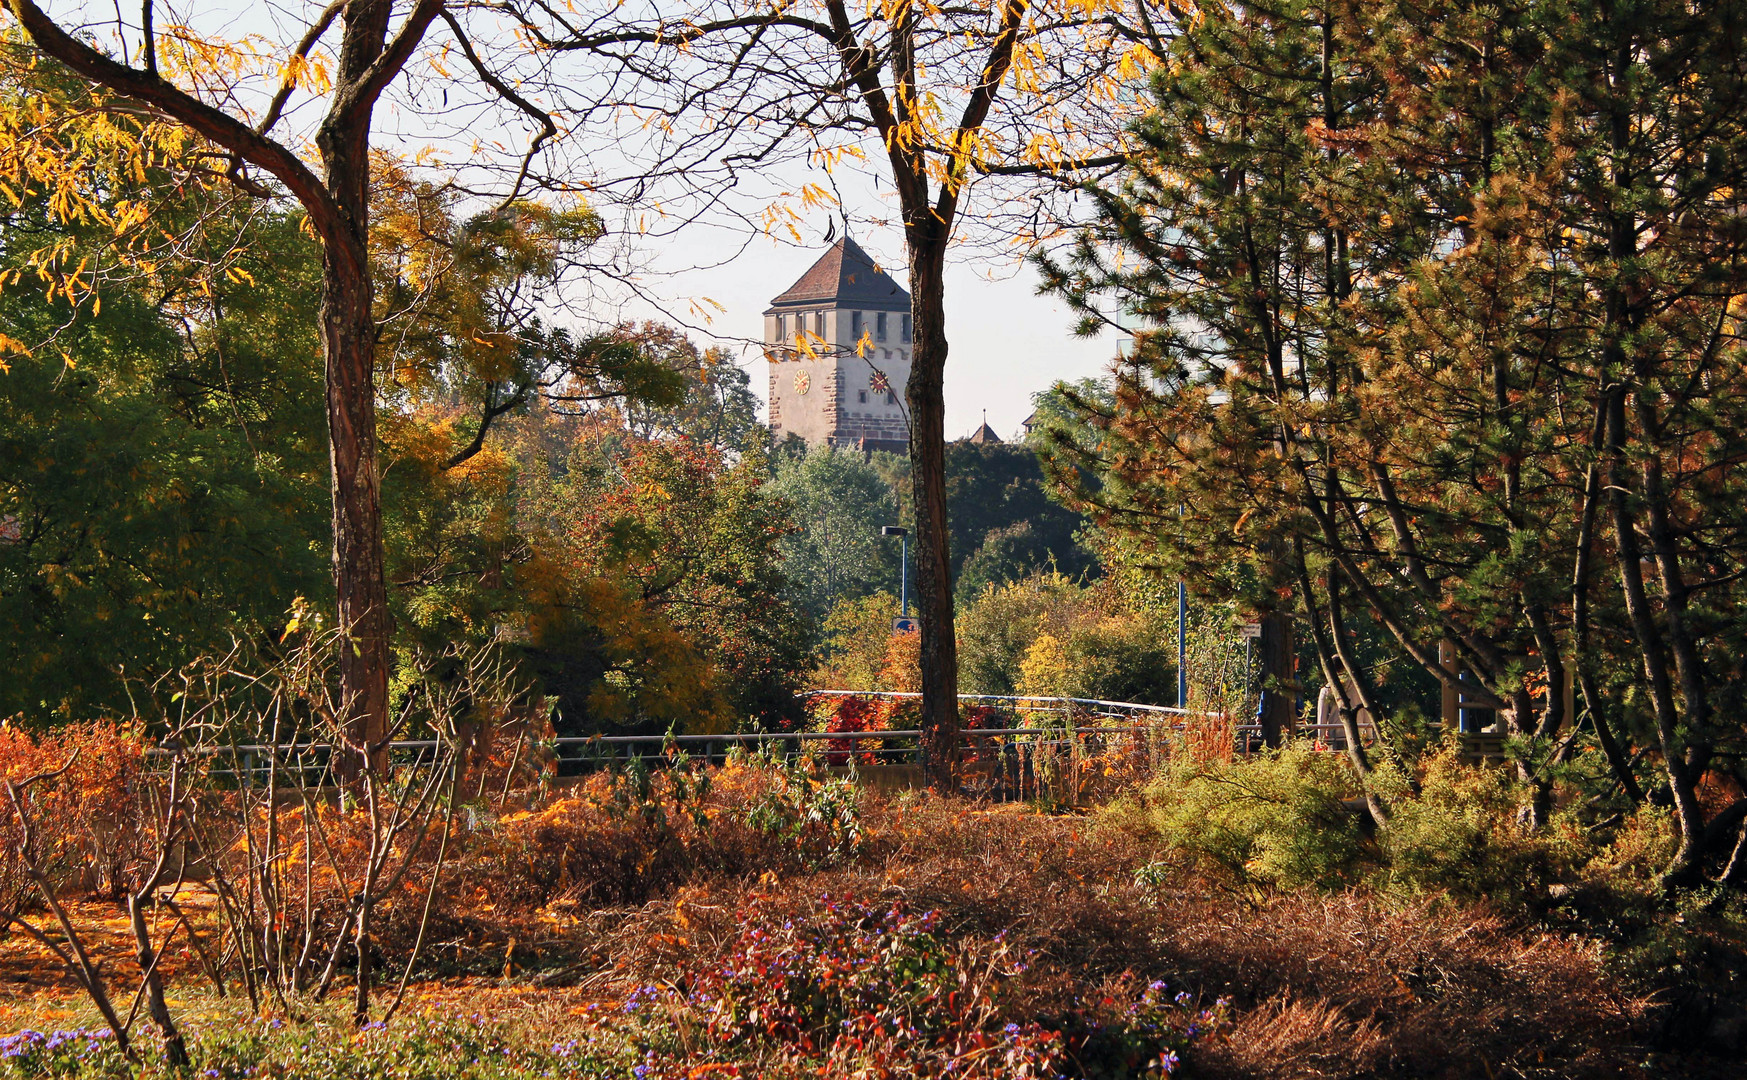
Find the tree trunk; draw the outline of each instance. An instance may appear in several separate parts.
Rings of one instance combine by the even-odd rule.
[[[322,321],[325,353],[333,513],[333,561],[339,626],[345,637],[338,664],[349,738],[357,747],[338,764],[343,777],[353,779],[366,764],[360,752],[373,748],[372,765],[381,768],[386,749],[391,626],[386,594],[374,396],[374,322],[371,310],[371,286],[361,245],[330,240],[325,246]]]
[[[166,1059],[176,1070],[185,1069],[190,1061],[183,1037],[170,1014],[164,992],[158,950],[154,949],[143,908],[157,887],[159,875],[155,875],[144,888],[128,897],[130,926],[135,940],[136,958],[142,972],[142,990],[145,995],[149,1014],[164,1041]]]
[[[326,186],[339,211],[338,220],[323,230],[323,296],[321,318],[325,359],[333,510],[334,564],[339,628],[344,636],[339,666],[342,702],[352,749],[340,763],[341,775],[350,779],[366,764],[360,755],[369,753],[375,766],[385,765],[391,620],[387,605],[375,412],[373,291],[368,256],[371,109],[352,108],[342,93],[317,135]],[[344,32],[338,59],[338,86],[357,86],[383,54],[392,7],[389,0],[349,3],[343,11]]]
[[[1345,632],[1337,612],[1339,583],[1334,571],[1330,574],[1330,626],[1325,630],[1306,562],[1302,537],[1293,537],[1294,570],[1299,593],[1325,682],[1336,701],[1349,760],[1361,780],[1368,811],[1374,826],[1380,831],[1387,828],[1388,808],[1374,788],[1374,771],[1363,744],[1356,717],[1361,706],[1348,691],[1359,691],[1364,685],[1357,671],[1349,668],[1335,644]],[[1379,714],[1371,712],[1373,724],[1378,724]]]
[[[1272,612],[1260,616],[1261,635],[1259,645],[1262,684],[1258,717],[1264,741],[1271,748],[1279,748],[1293,729],[1297,711],[1296,700],[1299,686],[1294,668],[1295,655],[1293,621],[1288,613]]]
[[[945,490],[943,377],[948,345],[945,333],[944,296],[945,227],[933,222],[911,228],[912,233],[933,227],[940,235],[911,240],[909,278],[912,297],[912,361],[906,392],[910,416],[909,446],[916,521],[916,576],[921,638],[922,741],[930,786],[945,791],[955,790],[960,726],[957,698],[957,664],[949,529]]]
[[[1663,875],[1666,884],[1685,887],[1697,883],[1704,830],[1704,814],[1697,795],[1697,778],[1687,766],[1679,732],[1680,720],[1662,628],[1656,622],[1644,584],[1641,549],[1623,463],[1626,456],[1624,390],[1616,387],[1608,392],[1606,479],[1615,541],[1616,560],[1626,609],[1643,667],[1662,757],[1680,831],[1680,846]],[[1623,302],[1610,296],[1610,307]]]

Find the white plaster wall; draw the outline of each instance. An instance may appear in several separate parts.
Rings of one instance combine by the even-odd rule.
[[[794,352],[792,343],[798,331],[795,312],[787,312],[787,336],[779,340],[776,315],[765,315],[765,341],[771,345],[770,395],[773,429],[779,438],[796,433],[815,446],[838,436],[851,436],[867,423],[880,427],[884,438],[905,421],[904,388],[910,373],[910,346],[901,339],[901,313],[887,312],[888,334],[884,343],[875,339],[878,312],[862,311],[863,324],[871,343],[863,355],[856,354],[851,309],[831,309],[826,312],[824,339],[832,354],[809,360]],[[894,403],[871,389],[871,380],[875,367],[884,372],[897,399]],[[808,394],[796,392],[796,375],[805,371],[810,379]],[[813,314],[818,308],[806,309],[806,332],[813,332]],[[840,399],[833,401],[833,382],[840,386]],[[861,404],[858,391],[867,390],[869,401]]]

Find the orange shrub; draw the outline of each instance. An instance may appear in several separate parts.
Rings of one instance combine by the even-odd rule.
[[[56,889],[80,888],[114,891],[128,864],[142,853],[139,801],[145,745],[137,729],[111,723],[73,724],[36,736],[8,723],[0,723],[0,780],[18,785],[32,776],[69,766],[57,777],[40,781],[20,793],[23,810],[35,825],[37,858]],[[17,910],[30,902],[35,892],[18,850],[22,835],[19,808],[0,794],[0,910]]]

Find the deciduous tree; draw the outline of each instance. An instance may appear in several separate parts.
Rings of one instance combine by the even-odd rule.
[[[910,434],[926,739],[933,783],[950,784],[958,751],[957,668],[945,462],[943,379],[947,357],[945,274],[949,252],[961,237],[973,183],[1001,179],[1025,183],[980,211],[1018,210],[1005,221],[1029,233],[1048,232],[1054,219],[1039,209],[1037,181],[1111,166],[1124,158],[1122,119],[1134,99],[1130,82],[1163,51],[1166,25],[1179,5],[1142,0],[987,0],[951,6],[922,0],[888,0],[860,7],[837,0],[727,0],[627,23],[622,7],[564,9],[544,3],[513,3],[537,40],[554,49],[620,57],[625,95],[659,116],[663,162],[691,162],[685,172],[701,205],[720,206],[725,191],[749,168],[768,167],[797,151],[828,168],[874,160],[893,189],[908,260],[914,338],[906,396]],[[756,216],[765,228],[783,228],[799,206],[829,203],[831,194],[813,184]]]
[[[229,44],[180,26],[160,28],[150,0],[141,8],[141,26],[128,27],[117,12],[114,28],[123,49],[119,55],[100,48],[85,29],[70,29],[32,0],[10,0],[8,8],[36,48],[102,90],[104,108],[136,108],[212,148],[208,160],[237,187],[265,197],[281,189],[297,201],[322,248],[321,337],[325,360],[333,511],[333,561],[339,625],[346,638],[339,667],[356,750],[369,752],[387,732],[390,623],[384,569],[375,397],[377,329],[369,237],[373,167],[372,137],[377,105],[417,55],[433,25],[442,20],[484,94],[533,119],[538,131],[507,189],[509,201],[522,192],[534,154],[556,131],[549,117],[484,64],[459,19],[443,0],[415,0],[396,23],[392,0],[337,0],[321,9],[296,41],[286,42],[266,66],[253,46]],[[321,118],[307,132],[286,131],[291,102],[299,93],[326,102]],[[75,194],[81,177],[54,180],[59,192]],[[304,159],[302,137],[314,147],[319,166]],[[331,34],[339,39],[330,53],[320,43]],[[52,157],[34,159],[55,170]]]

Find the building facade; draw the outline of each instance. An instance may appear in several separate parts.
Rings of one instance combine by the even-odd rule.
[[[773,435],[780,440],[791,434],[803,437],[810,446],[828,445],[907,452],[908,420],[903,394],[910,370],[912,335],[910,295],[847,236],[826,252],[794,285],[773,300],[764,314],[766,354],[770,370],[769,415]]]

